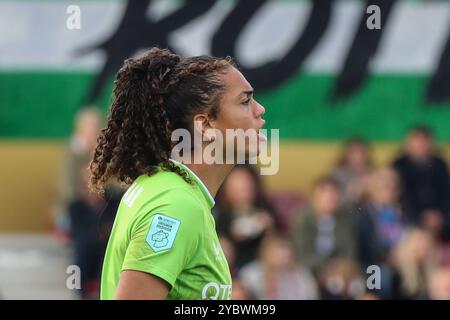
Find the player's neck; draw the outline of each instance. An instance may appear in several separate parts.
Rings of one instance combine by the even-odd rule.
[[[206,187],[213,198],[215,197],[220,187],[224,181],[227,176],[233,168],[235,164],[185,164],[189,169],[196,174]]]

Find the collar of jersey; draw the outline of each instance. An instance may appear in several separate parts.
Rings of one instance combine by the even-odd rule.
[[[173,159],[168,159],[171,161],[175,164],[182,168],[183,170],[187,171],[190,176],[196,181],[200,188],[203,194],[212,208],[215,204],[214,198],[211,195],[209,191],[199,177],[191,170],[185,165]]]

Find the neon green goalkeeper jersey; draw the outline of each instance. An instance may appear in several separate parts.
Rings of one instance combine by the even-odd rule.
[[[172,160],[177,165],[186,172],[193,182],[192,186],[175,172],[160,170],[152,176],[142,175],[137,178],[124,195],[120,203],[108,244],[103,266],[101,282],[101,299],[114,299],[121,271],[126,270],[142,271],[160,277],[171,285],[167,299],[231,299],[232,284],[229,267],[219,242],[211,210],[214,205],[213,199],[200,179],[185,165]]]

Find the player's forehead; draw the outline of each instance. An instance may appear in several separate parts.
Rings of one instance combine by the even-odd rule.
[[[237,69],[231,66],[228,71],[224,74],[222,76],[227,89],[226,93],[230,98],[237,97],[241,95],[245,95],[245,93],[252,92],[253,88],[241,72]]]

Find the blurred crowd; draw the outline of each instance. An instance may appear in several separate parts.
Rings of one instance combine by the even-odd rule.
[[[436,149],[431,130],[424,126],[416,126],[409,131],[400,154],[389,166],[377,167],[373,164],[370,145],[362,139],[354,138],[345,143],[339,161],[330,172],[316,180],[310,195],[304,197],[297,208],[282,214],[277,209],[276,201],[266,195],[256,172],[251,166],[237,166],[225,182],[217,198],[217,204],[214,210],[217,229],[233,272],[234,299],[450,299],[450,180],[447,165]]]
[[[295,202],[296,206],[286,205],[284,197],[267,193],[255,168],[249,165],[236,165],[219,191],[213,212],[220,241],[229,263],[233,278],[233,299],[450,299],[450,180],[447,164],[436,148],[431,130],[424,126],[416,126],[408,132],[398,157],[393,159],[389,166],[377,167],[372,160],[370,143],[355,137],[345,142],[338,161],[332,170],[315,181],[310,194],[302,194]],[[96,298],[103,256],[117,207],[124,190],[112,184],[104,200],[88,192],[86,169],[102,120],[100,113],[93,108],[86,108],[78,116],[62,167],[57,214],[58,229],[66,233],[74,245],[74,259],[82,271],[82,299]]]

